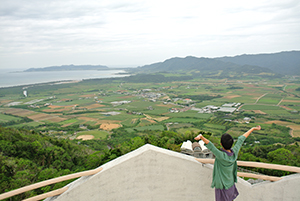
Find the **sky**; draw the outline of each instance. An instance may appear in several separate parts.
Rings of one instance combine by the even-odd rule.
[[[183,57],[190,56],[210,58],[246,54],[273,53],[284,51],[300,50],[300,0],[294,0],[194,0],[67,0],[0,0],[0,69],[21,69],[74,64],[75,65],[105,65],[109,67],[135,67],[160,62],[173,57]]]

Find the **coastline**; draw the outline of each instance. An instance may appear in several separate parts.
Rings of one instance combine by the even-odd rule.
[[[34,86],[43,85],[67,84],[80,82],[84,80],[95,79],[111,78],[115,78],[128,76],[132,75],[123,70],[84,70],[82,71],[68,71],[34,72],[23,72],[17,71],[11,72],[13,71],[3,73],[2,76],[0,73],[0,89],[19,87],[26,88]]]
[[[30,87],[38,86],[49,85],[64,84],[77,83],[82,81],[84,80],[59,80],[61,81],[47,82],[36,83],[28,84],[24,84],[11,86],[7,86],[1,87],[0,85],[0,89],[5,89],[9,88],[22,87],[22,89],[26,89]],[[103,78],[98,78],[101,79]]]

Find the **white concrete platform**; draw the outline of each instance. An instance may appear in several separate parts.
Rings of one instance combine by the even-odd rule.
[[[64,193],[59,196],[46,199],[46,201],[120,201],[146,201],[151,200],[156,201],[180,201],[214,201],[214,190],[210,186],[212,178],[212,165],[203,165],[190,156],[150,145],[145,145],[138,149],[105,164],[101,166],[103,170],[95,175],[87,177],[81,178],[69,184],[69,189]],[[252,185],[240,178],[238,178],[237,188],[240,194],[236,200],[239,201],[257,201],[262,200],[271,201],[296,201],[300,200],[300,194],[298,190],[300,187],[300,174],[288,176],[277,182],[264,182]]]

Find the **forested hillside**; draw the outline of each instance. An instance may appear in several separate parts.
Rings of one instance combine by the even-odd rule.
[[[0,126],[0,185],[1,193],[10,190],[22,187],[30,184],[68,174],[94,168],[99,166],[101,161],[100,154],[84,146],[77,145],[69,141],[43,136],[32,131],[22,129],[20,130],[5,128]],[[26,197],[49,191],[66,185],[66,181],[58,184],[38,189],[33,192],[28,192],[23,195],[15,196],[12,200],[20,200]]]
[[[248,54],[231,57],[225,57],[217,58],[218,60],[226,62],[230,62],[235,63],[241,65],[251,65],[263,67],[267,68],[275,72],[285,75],[300,75],[300,51],[291,51],[289,52],[283,52],[270,54],[266,54],[246,55]]]
[[[222,76],[228,76],[237,75],[241,76],[244,73],[256,74],[263,73],[272,73],[271,69],[261,67],[246,65],[242,65],[230,62],[224,62],[219,60],[208,58],[200,58],[189,56],[184,58],[177,58],[179,57],[169,59],[163,62],[156,63],[149,65],[142,66],[135,69],[131,69],[131,71],[141,73],[165,72],[184,72],[195,71],[198,76],[211,75],[220,72]]]
[[[286,75],[300,75],[300,51],[292,51],[288,52],[284,52],[268,54],[242,55],[232,57],[208,58],[188,56],[184,58],[175,57],[175,58],[168,59],[162,62],[155,63],[128,70],[132,72],[146,73],[161,72],[163,71],[168,72],[179,72],[183,71],[187,72],[193,70],[200,71],[201,76],[212,74],[212,72],[216,72],[221,71],[224,75],[228,76],[230,74],[232,75],[241,73],[240,72],[256,74],[263,73],[272,73]]]

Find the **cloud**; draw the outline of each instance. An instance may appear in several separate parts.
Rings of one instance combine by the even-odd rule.
[[[185,1],[157,0],[148,1],[144,0],[88,0],[84,1],[74,0],[53,0],[49,1],[31,0],[24,1],[18,0],[2,0],[0,10],[0,59],[5,62],[5,66],[15,66],[19,65],[17,58],[33,58],[36,54],[44,61],[31,61],[27,59],[22,65],[33,67],[52,65],[54,57],[48,55],[55,55],[58,62],[79,63],[109,64],[128,63],[132,64],[136,61],[138,66],[148,62],[166,59],[170,57],[191,55],[198,56],[216,56],[240,54],[244,53],[271,52],[286,50],[299,49],[299,39],[300,2],[292,0],[283,1],[277,0],[270,1],[254,0],[233,0],[229,1],[215,0],[208,1],[190,0]],[[82,55],[75,58],[71,55]],[[117,61],[116,58],[123,58]],[[0,63],[0,68],[4,67]]]

